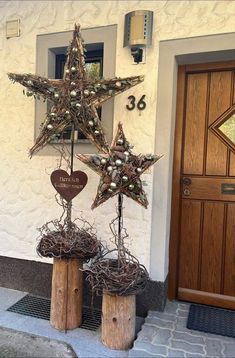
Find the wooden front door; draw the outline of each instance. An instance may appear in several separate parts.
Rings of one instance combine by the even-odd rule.
[[[171,270],[175,270],[173,275],[175,279],[176,297],[180,299],[230,308],[235,308],[235,85],[235,62],[185,66],[179,68],[178,86],[177,113],[174,166],[172,220],[172,238],[170,254],[170,261],[175,254],[178,255],[173,258],[174,268],[171,263]]]

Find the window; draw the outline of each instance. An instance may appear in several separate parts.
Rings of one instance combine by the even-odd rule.
[[[210,129],[221,139],[223,143],[235,153],[235,110],[234,105],[225,112],[211,125]]]
[[[87,49],[86,58],[86,64],[87,70],[92,78],[100,77],[109,78],[115,77],[116,40],[116,25],[108,26],[82,30],[82,35]],[[36,74],[50,78],[61,78],[63,73],[64,66],[66,58],[67,47],[72,38],[72,31],[41,35],[37,35],[37,51]],[[112,139],[113,125],[113,99],[111,99],[104,104],[99,112],[109,143]],[[41,122],[44,120],[47,109],[47,104],[40,101],[36,100],[35,109],[35,137],[38,135]],[[96,147],[89,142],[80,131],[77,131],[76,142],[76,146],[80,146],[77,150],[81,153],[93,153],[97,152]],[[58,155],[57,151],[52,147],[55,147],[49,144],[37,154],[48,155]],[[69,144],[70,134],[70,127],[64,132],[64,138]]]
[[[87,74],[90,79],[95,80],[102,78],[103,74],[103,43],[99,43],[97,44],[88,44],[86,47],[87,52],[86,53],[86,60],[85,58],[86,66],[86,70]],[[61,48],[61,54],[56,54],[55,61],[55,79],[59,79],[63,78],[64,71],[64,67],[66,62],[66,58],[67,48]],[[86,136],[82,132],[75,128],[75,142],[86,141]],[[61,137],[65,141],[70,141],[71,135],[71,126],[65,129]],[[97,111],[100,119],[102,120],[102,108],[98,108]]]
[[[231,117],[230,117],[223,122],[218,128],[224,135],[226,139],[232,143],[234,146],[235,144],[235,114],[232,114]]]

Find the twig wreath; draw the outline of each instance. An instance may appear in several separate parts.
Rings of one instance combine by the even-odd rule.
[[[68,218],[68,204],[65,200],[61,199],[59,205],[61,205],[63,209],[63,214],[59,220],[51,220],[38,229],[39,233],[38,244],[36,249],[39,256],[44,257],[67,259],[72,258],[80,259],[86,261],[96,256],[101,250],[101,244],[97,237],[95,228],[81,215],[72,221],[70,216]]]
[[[118,216],[109,224],[112,235],[111,241],[114,241],[115,248],[111,250],[103,247],[99,254],[92,262],[90,266],[86,266],[85,270],[87,273],[87,279],[92,288],[93,294],[102,295],[102,292],[105,291],[112,295],[126,296],[138,294],[144,290],[149,279],[148,273],[146,269],[130,251],[126,248],[124,243],[128,240],[129,236],[126,230],[123,226],[123,198],[122,194],[118,194]],[[110,255],[116,257],[111,259]]]

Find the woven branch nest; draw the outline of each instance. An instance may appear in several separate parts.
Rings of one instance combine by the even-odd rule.
[[[85,269],[87,273],[87,279],[91,286],[93,291],[97,294],[101,294],[104,290],[113,295],[123,296],[132,295],[136,295],[144,290],[149,280],[149,276],[146,268],[137,261],[128,258],[120,260],[107,258],[103,258],[98,260]]]
[[[87,261],[91,258],[95,257],[99,253],[100,249],[100,243],[97,239],[96,236],[88,232],[84,229],[76,231],[64,231],[66,230],[58,231],[52,231],[43,235],[42,236],[37,246],[37,252],[40,256],[44,257],[65,258],[74,258],[81,259]]]

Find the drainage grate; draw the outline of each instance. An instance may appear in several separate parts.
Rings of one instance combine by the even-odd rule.
[[[101,311],[96,309],[93,309],[89,307],[84,306],[83,308],[82,317],[82,325],[79,327],[81,328],[93,331],[96,331],[99,327],[101,323]]]
[[[50,300],[48,299],[31,295],[28,294],[21,299],[12,306],[7,309],[8,311],[24,315],[43,319],[48,320],[50,319]],[[99,310],[90,308],[84,305],[82,315],[82,325],[79,327],[81,328],[93,331],[96,331],[99,327],[101,323],[101,311]]]
[[[13,312],[24,315],[43,319],[48,320],[50,319],[50,300],[48,299],[30,295],[28,294],[21,299],[12,306],[6,310],[12,312]]]

